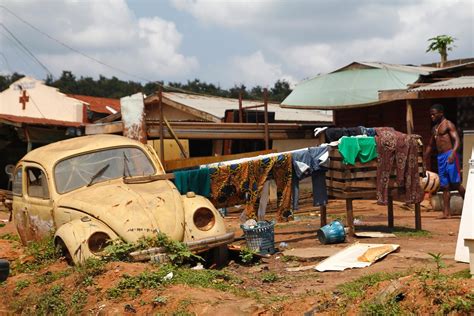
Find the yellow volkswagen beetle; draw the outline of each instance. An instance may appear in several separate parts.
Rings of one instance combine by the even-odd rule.
[[[13,196],[13,217],[23,245],[32,240],[38,240],[53,232],[55,243],[63,248],[64,253],[75,263],[79,263],[91,256],[100,256],[107,241],[117,239],[127,242],[136,242],[141,236],[149,237],[160,232],[164,233],[172,239],[186,243],[194,253],[225,245],[233,240],[235,234],[227,232],[222,217],[208,199],[190,192],[185,195],[181,195],[166,173],[156,153],[151,147],[121,136],[109,135],[95,135],[75,138],[58,142],[33,150],[20,160],[14,171]]]

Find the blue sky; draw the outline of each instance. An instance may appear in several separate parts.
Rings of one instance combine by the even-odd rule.
[[[139,81],[141,77],[149,80],[184,81],[196,78],[228,88],[236,84],[271,86],[276,80],[285,79],[294,84],[306,78],[330,71],[354,61],[382,61],[392,63],[419,64],[437,61],[440,57],[434,53],[425,53],[428,38],[440,34],[448,34],[457,38],[455,49],[449,55],[449,59],[474,57],[474,1],[468,0],[284,0],[225,1],[195,0],[1,0],[0,4],[52,37],[85,54],[113,67],[106,67],[68,49],[34,30],[0,6],[0,53],[0,73],[20,72],[44,79],[48,72],[32,60],[10,35],[9,31],[28,48],[56,78],[65,70],[70,70],[78,76],[115,76],[125,80]]]

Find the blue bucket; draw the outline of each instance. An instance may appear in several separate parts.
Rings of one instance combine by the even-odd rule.
[[[336,220],[320,228],[317,232],[317,236],[321,244],[328,244],[341,243],[345,241],[346,236],[343,224],[341,222]]]

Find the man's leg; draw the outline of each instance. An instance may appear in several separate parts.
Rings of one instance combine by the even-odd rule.
[[[465,193],[465,189],[462,184],[458,183],[452,185],[454,189],[458,191],[460,195],[463,199],[464,200]]]
[[[440,218],[449,218],[451,217],[450,206],[450,190],[449,186],[446,186],[442,188],[443,190],[443,203],[444,201],[443,216]]]

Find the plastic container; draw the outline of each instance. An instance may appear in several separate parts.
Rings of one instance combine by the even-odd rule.
[[[273,254],[276,252],[274,244],[274,222],[266,221],[260,221],[253,227],[248,227],[240,225],[244,232],[244,236],[246,240],[247,246],[250,250],[255,251],[263,255],[268,254]]]
[[[317,232],[317,236],[321,244],[328,244],[341,243],[345,241],[346,235],[343,224],[339,221],[336,220],[320,228]]]

